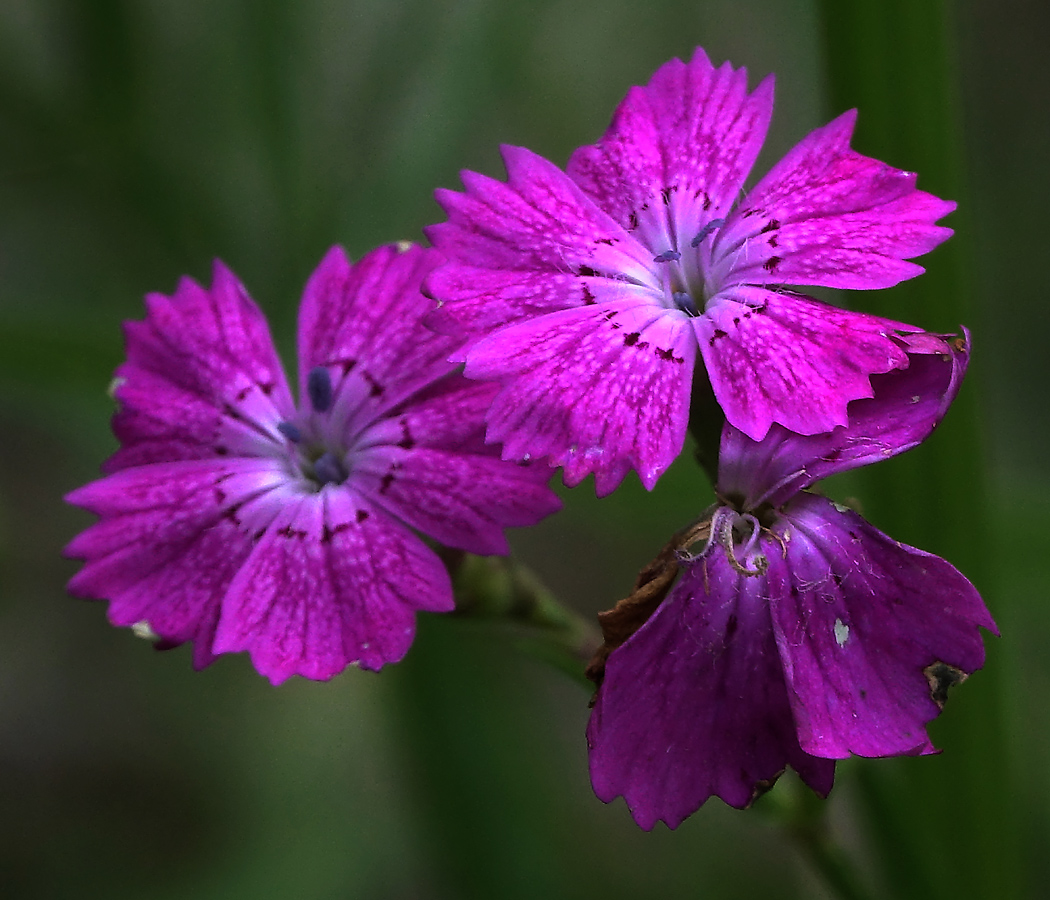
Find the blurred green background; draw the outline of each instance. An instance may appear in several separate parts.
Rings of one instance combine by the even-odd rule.
[[[1044,573],[1050,562],[1047,390],[1049,354],[1038,343],[1050,323],[1039,266],[1045,259],[1050,172],[1050,78],[1045,63],[1050,7],[1035,0],[960,1],[745,0],[579,2],[243,0],[0,0],[0,896],[7,898],[454,898],[831,897],[774,812],[794,793],[789,779],[746,814],[712,801],[676,831],[639,832],[621,802],[605,807],[589,792],[584,737],[588,694],[575,682],[518,651],[502,629],[481,623],[426,617],[407,661],[378,675],[351,671],[325,685],[295,680],[275,690],[237,656],[194,674],[187,648],[163,654],[106,622],[104,606],[67,599],[63,584],[76,569],[59,550],[91,517],[60,502],[113,450],[106,385],[123,352],[119,322],[141,317],[144,292],[171,290],[182,273],[208,280],[213,256],[231,265],[266,312],[288,363],[300,287],[329,244],[340,242],[356,257],[380,242],[418,237],[420,226],[442,218],[431,189],[457,185],[460,167],[502,176],[497,144],[520,143],[562,164],[574,147],[598,138],[622,95],[667,59],[704,45],[712,57],[778,76],[776,116],[758,174],[812,128],[851,105],[861,105],[857,149],[920,172],[920,186],[960,201],[956,239],[925,259],[929,274],[904,288],[848,298],[854,305],[944,331],[970,325],[976,354],[959,406],[925,447],[835,487],[894,536],[946,555],[979,585],[1004,633],[989,643],[989,667],[956,692],[932,735],[945,754],[917,760],[847,761],[827,807],[829,828],[875,897],[1050,897],[1050,610]],[[616,601],[667,538],[709,503],[709,487],[687,457],[648,496],[633,477],[616,496],[597,503],[588,484],[566,495],[565,512],[515,539],[517,549],[567,604],[588,615]]]

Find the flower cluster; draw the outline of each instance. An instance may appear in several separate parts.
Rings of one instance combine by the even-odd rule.
[[[590,672],[600,684],[588,730],[592,782],[603,801],[623,794],[639,825],[678,824],[713,794],[743,808],[790,764],[820,794],[828,793],[838,757],[931,753],[924,725],[938,713],[947,689],[984,663],[979,627],[995,627],[972,585],[945,561],[892,541],[851,512],[806,490],[823,476],[883,459],[915,446],[933,430],[957,392],[968,358],[967,339],[928,334],[914,326],[832,306],[797,292],[799,286],[882,289],[923,272],[911,259],[932,249],[952,234],[936,222],[955,206],[915,188],[916,176],[852,151],[853,111],[810,133],[745,194],[741,190],[764,140],[772,109],[772,80],[749,92],[745,70],[713,66],[700,49],[687,64],[673,59],[625,97],[602,140],[574,152],[565,171],[523,148],[505,147],[506,183],[465,171],[465,192],[438,191],[449,220],[425,231],[449,262],[429,274],[424,290],[443,304],[426,322],[443,333],[462,336],[466,377],[494,381],[501,387],[486,415],[488,440],[502,442],[504,459],[550,458],[571,486],[593,472],[598,495],[612,491],[632,468],[649,488],[683,449],[696,366],[701,364],[725,419],[717,468],[718,504],[692,534],[708,537],[703,552],[670,563],[677,582],[666,599],[646,588],[603,619],[607,641]]]
[[[599,496],[612,492],[632,469],[649,489],[683,449],[697,370],[722,413],[704,426],[721,434],[715,504],[676,547],[660,584],[602,617],[607,642],[589,671],[599,685],[588,730],[592,782],[603,801],[623,795],[640,826],[677,825],[712,795],[745,807],[790,764],[818,794],[830,791],[836,758],[932,753],[925,727],[942,707],[946,691],[984,663],[979,627],[995,627],[974,587],[946,561],[893,541],[855,514],[809,491],[820,478],[904,452],[931,434],[958,391],[969,357],[968,335],[955,338],[809,298],[799,288],[880,289],[923,272],[913,261],[952,234],[936,223],[955,206],[916,188],[916,176],[851,150],[852,111],[811,133],[744,194],[773,112],[772,78],[749,92],[746,70],[713,66],[700,49],[688,63],[673,59],[625,97],[601,141],[576,150],[564,171],[525,148],[505,147],[506,182],[464,171],[464,191],[437,191],[448,220],[425,229],[434,249],[386,245],[352,265],[338,247],[328,253],[306,287],[299,318],[298,401],[293,399],[262,316],[230,271],[217,262],[210,289],[184,279],[173,296],[149,295],[146,321],[127,324],[127,361],[117,372],[115,431],[122,446],[106,465],[109,475],[67,498],[101,517],[67,548],[86,563],[69,586],[79,596],[107,599],[112,622],[148,628],[164,647],[192,641],[198,667],[224,652],[245,651],[267,678],[330,678],[351,663],[373,670],[406,654],[418,612],[453,609],[449,572],[425,539],[475,554],[506,553],[505,527],[533,525],[560,505],[546,485],[555,466],[571,488],[592,473]]]

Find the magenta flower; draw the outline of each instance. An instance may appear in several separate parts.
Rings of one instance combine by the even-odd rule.
[[[351,265],[340,247],[329,252],[307,284],[299,316],[299,405],[294,403],[262,314],[230,271],[217,261],[210,290],[184,278],[173,296],[148,295],[146,321],[126,324],[128,361],[118,368],[114,428],[122,446],[104,467],[112,475],[70,493],[68,501],[100,515],[100,521],[73,540],[66,553],[87,563],[69,584],[74,595],[110,600],[109,618],[115,625],[147,624],[165,647],[194,641],[194,665],[201,668],[223,652],[248,651],[257,670],[276,684],[294,674],[327,680],[352,663],[373,670],[403,657],[413,639],[416,610],[447,611],[454,607],[449,575],[438,557],[411,529],[452,547],[482,554],[507,552],[503,528],[533,524],[560,506],[546,485],[550,469],[505,463],[482,441],[482,416],[497,389],[463,379],[446,360],[457,342],[426,330],[419,321],[431,305],[419,292],[420,281],[439,259],[436,251],[387,245]]]
[[[593,471],[599,496],[611,492],[633,466],[649,488],[683,448],[695,359],[698,351],[729,423],[759,441],[775,422],[799,434],[817,434],[845,424],[847,403],[872,395],[870,376],[906,366],[909,359],[893,336],[918,328],[833,307],[783,288],[784,284],[867,289],[888,287],[924,271],[908,259],[930,251],[952,233],[933,224],[955,206],[914,188],[916,176],[858,154],[848,147],[856,113],[849,112],[809,135],[736,204],[765,136],[772,109],[772,77],[748,94],[746,70],[713,66],[699,48],[688,65],[674,58],[658,70],[648,85],[630,90],[600,143],[576,150],[565,172],[524,148],[503,147],[507,183],[467,171],[461,175],[467,192],[437,191],[449,222],[428,227],[426,234],[450,261],[430,275],[423,290],[444,304],[427,322],[445,333],[471,336],[460,356],[469,378],[496,380],[502,387],[487,417],[487,439],[504,443],[504,459],[550,458],[573,486]]]
[[[940,713],[948,688],[982,666],[984,653],[978,626],[994,631],[994,622],[971,583],[946,561],[888,538],[851,510],[804,490],[819,478],[900,453],[927,437],[956,393],[967,362],[967,351],[922,334],[912,339],[909,369],[872,377],[876,397],[853,402],[848,425],[819,436],[799,436],[778,425],[759,443],[727,424],[722,435],[718,484],[720,503],[711,520],[708,547],[685,563],[680,579],[653,615],[608,658],[588,730],[591,778],[597,796],[607,802],[622,794],[638,824],[648,830],[660,819],[673,828],[714,794],[735,807],[745,807],[790,765],[821,796],[832,788],[835,760],[854,754],[870,757],[935,753],[924,726]]]

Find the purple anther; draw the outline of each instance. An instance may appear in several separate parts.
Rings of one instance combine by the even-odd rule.
[[[300,443],[303,438],[301,430],[296,426],[289,422],[280,422],[277,426],[277,430],[292,443]]]
[[[692,317],[698,317],[700,313],[692,296],[686,292],[673,292],[672,298],[679,309],[685,312]]]
[[[340,459],[332,451],[327,451],[316,460],[313,467],[315,479],[322,487],[327,484],[341,484],[346,480],[349,474]]]
[[[678,261],[681,257],[680,252],[673,250],[667,250],[654,257],[654,262],[662,263],[667,262]]]
[[[725,224],[724,218],[716,218],[706,224],[691,242],[691,246],[695,248],[707,237],[713,232]]]
[[[331,376],[327,368],[319,366],[314,368],[309,372],[307,382],[307,390],[312,407],[319,414],[329,410],[333,401],[333,390]]]

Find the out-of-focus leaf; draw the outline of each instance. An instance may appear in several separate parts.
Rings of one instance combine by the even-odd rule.
[[[865,515],[899,540],[918,545],[949,559],[983,590],[994,615],[1000,612],[987,525],[986,478],[979,416],[981,335],[973,319],[973,244],[963,167],[963,143],[957,92],[953,3],[937,0],[821,0],[832,114],[854,106],[860,108],[855,147],[861,152],[919,173],[919,187],[959,202],[960,210],[947,221],[958,232],[947,244],[922,261],[928,273],[884,293],[865,308],[937,331],[956,331],[960,322],[974,324],[975,367],[943,426],[926,445],[902,457],[864,471],[857,478]],[[1001,692],[1007,669],[1005,647],[990,637],[987,667],[955,694],[944,717],[931,729],[935,743],[945,750],[942,756],[869,765],[861,776],[873,829],[880,839],[883,859],[899,896],[922,898],[1011,898],[1023,895],[1017,823],[1013,813],[1016,796]]]

